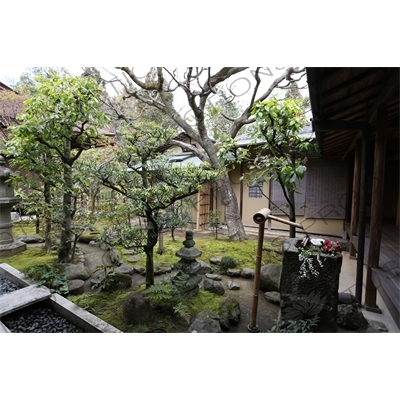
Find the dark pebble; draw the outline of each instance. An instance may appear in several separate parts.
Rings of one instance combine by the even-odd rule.
[[[18,290],[19,288],[18,286],[10,281],[6,278],[0,276],[0,295],[6,293],[12,292]]]
[[[39,333],[43,332],[48,333],[65,333],[69,332],[78,333],[84,332],[52,310],[47,308],[35,310],[28,315],[16,317],[15,318],[9,317],[3,321],[11,332],[22,332]]]

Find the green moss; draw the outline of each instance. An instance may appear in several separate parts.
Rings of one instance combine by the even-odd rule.
[[[221,296],[210,292],[200,288],[198,295],[191,298],[185,301],[184,304],[189,308],[191,313],[193,317],[203,310],[208,309],[218,315],[219,309],[219,305],[222,298]]]
[[[79,238],[79,242],[86,243],[90,243],[91,241],[95,241],[99,239],[100,238],[100,234],[97,232],[86,232],[88,233],[83,233]]]
[[[195,247],[203,253],[198,259],[209,263],[210,258],[216,256],[223,256],[228,255],[234,257],[238,260],[240,269],[247,268],[255,268],[257,245],[257,239],[251,239],[240,242],[233,242],[226,238],[215,239],[211,237],[207,238],[195,238]],[[183,247],[183,238],[179,238],[174,241],[169,237],[164,237],[164,251],[162,255],[154,254],[154,261],[164,262],[173,264],[180,260],[176,257],[176,252]],[[269,252],[263,251],[262,256],[262,264],[273,263],[277,263],[281,262],[281,256],[273,252]],[[265,241],[263,245],[265,247],[273,248],[277,250],[281,250],[281,243],[276,243]]]
[[[126,323],[123,316],[123,305],[125,298],[134,290],[132,289],[113,292],[114,293],[86,293],[79,295],[69,295],[67,299],[76,304],[80,307],[92,313],[103,320],[124,332],[134,332],[134,327]]]
[[[32,221],[27,221],[15,222],[14,221],[12,230],[13,232],[13,236],[16,237],[22,235],[36,235],[36,223],[33,219]]]
[[[41,247],[33,247],[11,257],[7,257],[2,259],[2,263],[3,262],[8,264],[19,271],[24,272],[29,266],[37,264],[45,264],[50,263],[56,260],[56,256],[54,254],[48,253]]]

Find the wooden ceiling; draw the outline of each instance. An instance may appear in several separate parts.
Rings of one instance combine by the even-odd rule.
[[[354,149],[356,139],[366,127],[370,132],[370,139],[371,149],[377,130],[377,111],[380,105],[387,104],[387,141],[388,157],[398,158],[399,152],[399,85],[400,68],[372,68],[366,67],[358,68],[338,68],[306,67],[313,118],[313,126],[320,149],[321,157],[344,157]]]

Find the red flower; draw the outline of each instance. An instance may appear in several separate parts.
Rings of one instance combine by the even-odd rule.
[[[331,253],[333,254],[337,252],[340,253],[341,251],[341,247],[339,242],[332,242],[331,240],[327,239],[326,239],[323,244],[322,249],[324,252]]]

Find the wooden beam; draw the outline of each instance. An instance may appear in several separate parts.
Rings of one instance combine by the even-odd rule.
[[[379,261],[382,232],[383,206],[384,186],[385,164],[386,142],[387,105],[387,103],[379,105],[377,117],[378,127],[375,137],[375,147],[372,191],[371,210],[370,233],[370,238],[366,286],[366,292],[365,303],[367,307],[377,308],[376,301],[377,290],[372,281],[372,268],[379,268]]]
[[[361,132],[358,132],[358,133],[354,138],[352,142],[346,151],[341,160],[343,160],[346,156],[349,153],[355,148],[357,143],[360,143],[361,137]]]
[[[389,73],[385,83],[385,87],[381,91],[378,97],[369,111],[368,122],[371,122],[377,111],[382,104],[386,109],[385,115],[387,112],[387,103],[391,98],[399,89],[399,68],[388,68]]]

